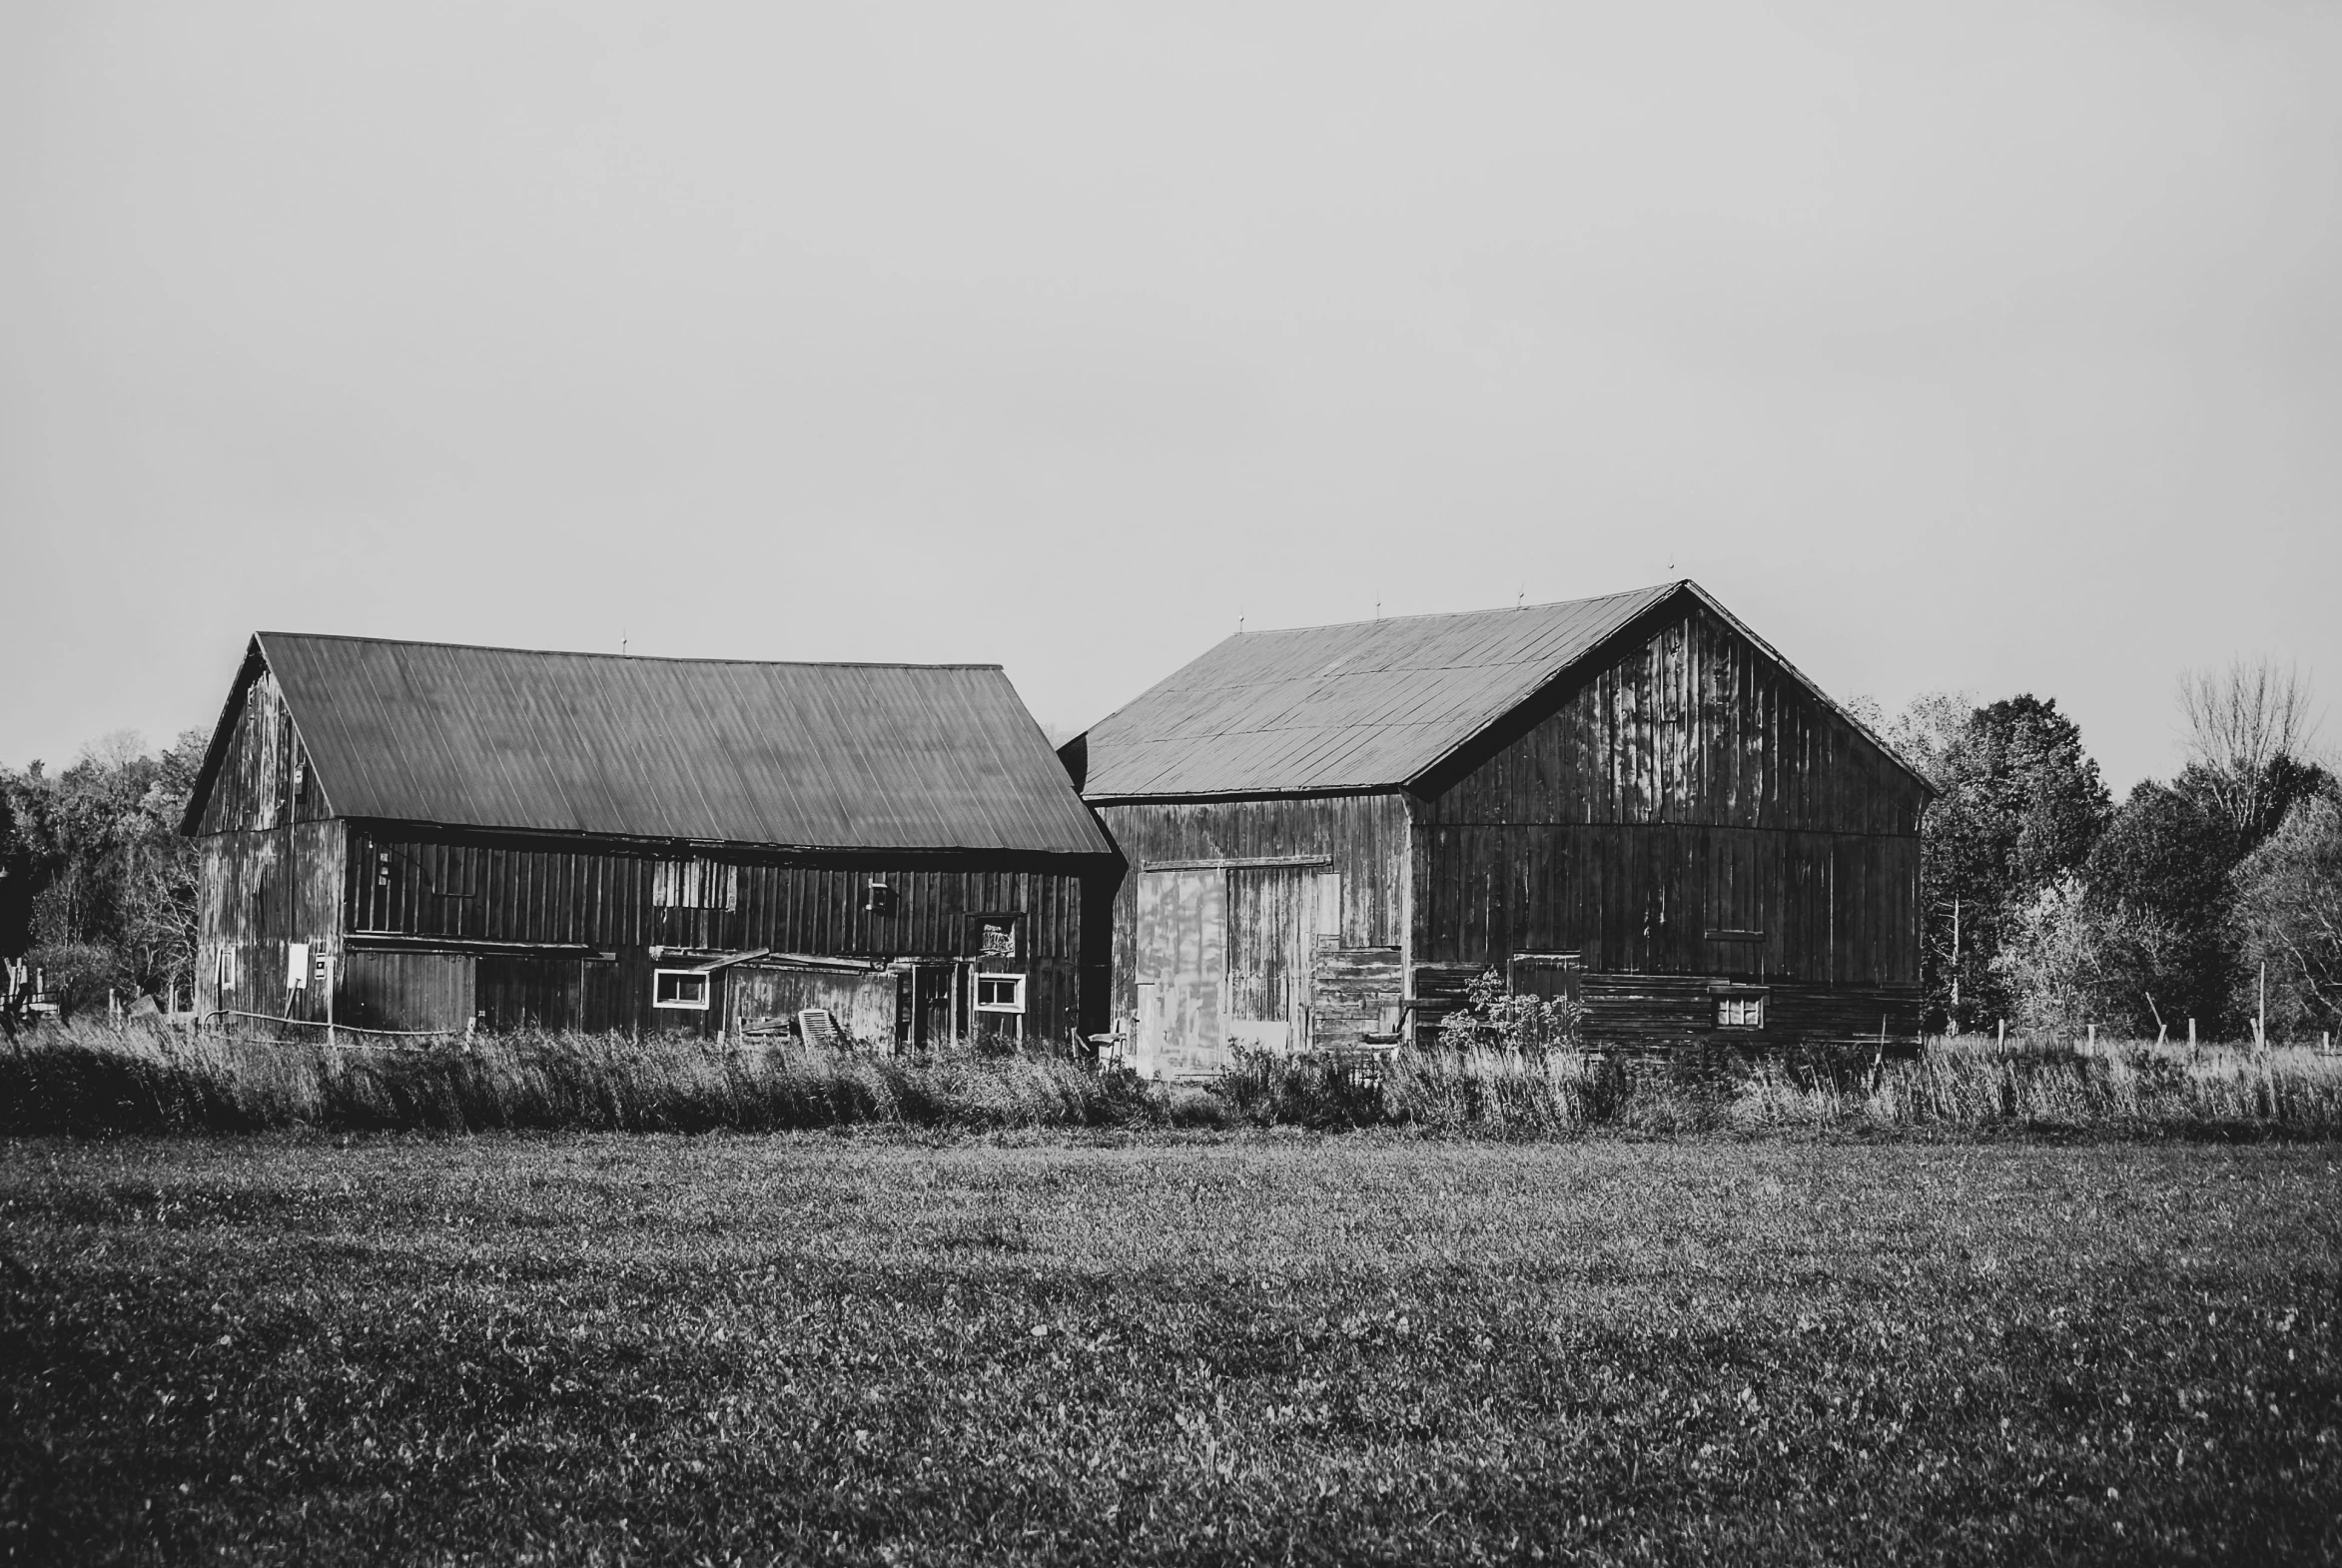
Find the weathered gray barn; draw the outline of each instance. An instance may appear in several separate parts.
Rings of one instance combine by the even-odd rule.
[[[998,666],[839,665],[655,659],[265,633],[254,636],[216,730],[183,826],[201,840],[199,1008],[392,1031],[521,1027],[723,1033],[826,1007],[865,1041],[919,1044],[980,1030],[1063,1039],[1089,1007],[1103,1017],[1103,967],[1085,974],[1085,949],[1103,955],[1106,904],[1121,863]]]
[[[1524,991],[1582,996],[1593,1038],[1618,1042],[1914,1037],[1919,1025],[1919,827],[1931,790],[1922,778],[1695,583],[1684,581],[1572,603],[1240,634],[1222,642],[1060,750],[1130,865],[1113,911],[1113,1010],[1136,1035],[1142,1068],[1169,1076],[1205,1075],[1226,1063],[1228,1043],[1340,1045],[1431,1025],[1471,975],[1493,967]]]

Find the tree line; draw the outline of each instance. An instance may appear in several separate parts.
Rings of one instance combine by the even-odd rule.
[[[2307,685],[2264,661],[2185,677],[2178,702],[2185,738],[2185,763],[2170,780],[2146,779],[2115,805],[2073,721],[2050,699],[2025,694],[1985,704],[1941,694],[1922,697],[1889,721],[1873,707],[1863,715],[1939,790],[1924,820],[1922,853],[1923,979],[1929,1029],[1955,1033],[2008,1027],[2032,1036],[2076,1037],[2091,1026],[2121,1038],[2249,1038],[2264,1007],[2270,1036],[2300,1038],[2342,1027],[2342,789],[2311,754],[2316,728]]]
[[[1858,700],[1860,715],[1937,787],[1922,840],[1923,983],[1930,1031],[1991,1031],[2001,1021],[2028,1035],[2073,1036],[2093,1025],[2116,1036],[2184,1038],[2191,1019],[2204,1038],[2248,1037],[2266,999],[2267,1029],[2281,1039],[2342,1029],[2342,785],[2315,758],[2311,694],[2300,680],[2265,663],[2242,663],[2182,681],[2179,706],[2187,737],[2186,763],[2171,780],[2145,780],[2115,805],[2074,723],[2051,699],[2024,694],[1985,704],[1943,694],[1921,697],[1893,718]],[[209,738],[192,729],[156,753],[126,733],[95,742],[62,771],[0,769],[0,953],[39,969],[70,1010],[104,1005],[108,993],[183,1002],[192,996],[196,940],[196,849],[177,831]]]
[[[188,730],[169,746],[151,754],[137,735],[122,731],[86,746],[75,762],[52,775],[39,760],[20,771],[0,767],[0,955],[21,958],[73,1012],[106,1006],[109,991],[126,1001],[143,996],[191,1006],[197,930],[197,851],[178,830],[208,743],[208,731]]]

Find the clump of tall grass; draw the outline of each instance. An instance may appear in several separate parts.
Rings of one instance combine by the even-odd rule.
[[[2081,1133],[2117,1136],[2210,1136],[2342,1138],[2342,1060],[2305,1048],[2187,1048],[2127,1045],[2082,1052],[1993,1049],[1952,1044],[1903,1058],[1807,1051],[1769,1060],[1693,1050],[1638,1055],[1500,1046],[1396,1052],[1378,1073],[1370,1106],[1361,1104],[1357,1079],[1329,1063],[1251,1064],[1235,1103],[1253,1119],[1317,1126],[1400,1125],[1443,1134],[1526,1139],[1569,1137],[1600,1129],[1656,1134],[1811,1130]]]
[[[637,1132],[773,1131],[875,1125],[960,1129],[1145,1126],[1172,1120],[1169,1098],[1124,1075],[1099,1075],[1067,1060],[1038,1056],[881,1057],[794,1045],[732,1044],[557,1033],[487,1036],[425,1047],[389,1049],[177,1032],[165,1028],[79,1023],[30,1032],[0,1046],[0,1131],[17,1132],[343,1130],[559,1130]]]

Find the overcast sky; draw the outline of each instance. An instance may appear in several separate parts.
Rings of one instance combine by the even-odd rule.
[[[64,760],[99,733],[209,725],[255,627],[675,655],[1003,663],[1045,723],[1081,728],[1231,630],[1576,597],[1690,574],[1838,695],[2054,694],[2120,788],[2174,766],[2177,672],[2239,653],[2291,659],[2342,696],[2342,8],[2313,2],[1603,5],[1173,5],[251,4],[14,0],[0,7],[0,761]]]

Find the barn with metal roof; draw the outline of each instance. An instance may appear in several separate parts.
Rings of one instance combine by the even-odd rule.
[[[1579,1002],[1590,1034],[1624,1043],[1910,1037],[1918,1030],[1918,832],[1930,788],[1916,772],[1698,584],[1682,580],[1603,597],[1510,609],[1237,634],[1219,643],[1060,749],[1130,866],[1114,910],[1114,1011],[1149,1072],[1201,1076],[1225,1066],[1231,1043],[1272,1049],[1388,1042],[1431,1028],[1473,976],[1494,970],[1516,990]]]
[[[520,1027],[740,1033],[799,1028],[802,1013],[882,1048],[986,1033],[1062,1036],[1082,1022],[1086,918],[1100,927],[1120,860],[999,666],[765,663],[563,653],[265,632],[253,637],[218,724],[183,827],[202,842],[200,995],[211,1015],[392,1033]],[[1091,978],[1091,1010],[1102,1007],[1103,969]]]

